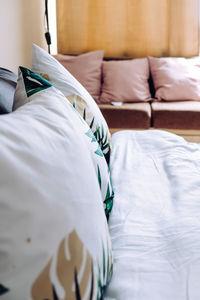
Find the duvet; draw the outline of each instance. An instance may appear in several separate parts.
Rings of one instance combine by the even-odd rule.
[[[111,158],[111,172],[115,196],[114,204],[109,224],[114,253],[114,262],[113,277],[107,289],[106,300],[194,300],[200,300],[200,145],[188,143],[182,138],[166,132],[165,131],[122,131],[114,134],[112,140],[113,150]]]

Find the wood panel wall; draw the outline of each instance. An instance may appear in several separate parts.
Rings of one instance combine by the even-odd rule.
[[[58,52],[65,54],[78,54],[99,49],[104,49],[106,57],[144,57],[149,55],[154,56],[184,56],[188,57],[198,55],[199,51],[199,30],[198,5],[199,0],[57,0],[57,22]]]

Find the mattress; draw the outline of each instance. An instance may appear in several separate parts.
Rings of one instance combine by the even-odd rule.
[[[107,289],[105,300],[128,300],[200,300],[200,145],[186,142],[184,139],[173,134],[157,130],[147,131],[123,131],[115,133],[112,138],[113,151],[111,157],[111,174],[115,193],[114,204],[109,223],[110,232],[113,246],[114,258],[113,277]]]

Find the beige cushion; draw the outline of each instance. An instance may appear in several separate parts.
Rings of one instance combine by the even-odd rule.
[[[149,57],[150,69],[152,76],[156,92],[155,91],[155,96],[158,100],[175,101],[200,101],[200,57],[187,58],[179,57],[163,57],[161,58]]]
[[[184,129],[200,129],[200,102],[192,101],[184,101],[180,102],[153,102],[152,105],[152,111],[153,127],[158,128]]]
[[[101,67],[103,60],[104,51],[102,50],[97,50],[99,51],[94,51],[82,54],[83,55],[73,56],[59,54],[55,56],[54,57],[73,75],[86,89],[92,96],[95,100],[98,100],[100,96],[101,80]]]
[[[110,128],[132,128],[145,129],[150,127],[151,112],[151,108],[149,103],[123,103],[121,107],[114,106],[110,104],[100,104],[99,106]]]
[[[137,102],[142,101],[142,102],[150,100],[151,98],[148,81],[149,77],[149,67],[147,58],[138,59],[119,61],[104,61],[102,65],[103,82],[102,89],[102,93],[100,99],[100,103],[111,103],[112,101],[119,102]]]

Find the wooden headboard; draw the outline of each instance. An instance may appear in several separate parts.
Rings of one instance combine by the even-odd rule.
[[[57,22],[58,52],[64,54],[78,54],[99,49],[104,49],[106,57],[111,57],[124,58],[128,57],[163,56],[183,56],[187,57],[194,56],[199,54],[199,20],[198,16],[199,10],[199,0],[57,0]]]

